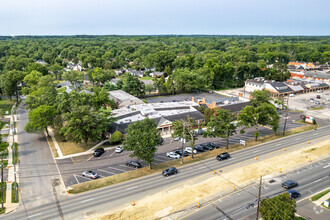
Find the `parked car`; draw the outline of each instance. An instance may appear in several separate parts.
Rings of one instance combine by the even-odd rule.
[[[140,168],[143,166],[139,163],[141,162],[135,161],[127,161],[126,164],[126,166],[131,167]]]
[[[330,96],[326,96],[325,99],[328,101],[330,101]]]
[[[185,150],[186,151],[191,154],[192,152],[192,148],[190,147],[186,147]],[[197,154],[197,151],[194,147],[193,152],[195,154]]]
[[[321,90],[317,90],[317,93],[322,93],[324,91],[320,89]]]
[[[92,171],[84,171],[83,173],[82,171],[82,176],[87,177],[92,179],[96,179],[98,176],[98,174],[96,172]]]
[[[101,156],[105,151],[104,148],[98,148],[94,151],[93,155],[96,157],[97,157]]]
[[[222,161],[222,160],[229,159],[230,158],[230,154],[226,152],[219,154],[216,158],[217,160]]]
[[[178,159],[181,157],[180,155],[174,152],[167,152],[166,155],[168,157]]]
[[[177,149],[173,151],[174,153],[179,154],[182,158],[182,155],[185,157],[189,155],[189,152],[185,151],[183,151],[183,154],[181,149]]]
[[[316,96],[317,99],[321,99],[321,96],[319,95]]]
[[[198,152],[196,153],[200,152],[204,152],[205,151],[203,146],[199,145],[195,146],[194,149]]]
[[[179,141],[181,138],[177,136],[177,137],[174,138],[175,141]]]
[[[315,104],[319,105],[320,103],[320,101],[315,101]]]
[[[290,198],[294,198],[293,199],[300,197],[302,195],[296,190],[289,190],[288,193],[290,194]]]
[[[220,148],[220,146],[219,145],[212,142],[208,142],[209,145],[216,149]]]
[[[118,146],[115,150],[116,153],[120,153],[123,152],[123,147],[122,146]]]
[[[299,185],[298,184],[296,181],[290,180],[288,180],[282,183],[282,187],[288,189],[292,188]]]
[[[165,176],[174,175],[172,174],[177,174],[177,169],[175,167],[171,167],[167,169],[162,172],[163,175]]]
[[[314,99],[310,99],[310,103],[314,103]]]
[[[295,97],[295,95],[293,94],[289,94],[289,97]]]
[[[214,147],[207,143],[203,143],[199,145],[202,146],[204,151],[208,151],[209,149],[209,151],[214,149]]]
[[[162,145],[165,143],[165,140],[162,138],[159,139],[159,144]]]
[[[300,115],[300,118],[303,119],[307,116],[304,115]]]

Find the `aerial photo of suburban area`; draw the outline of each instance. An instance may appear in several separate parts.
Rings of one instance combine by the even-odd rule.
[[[166,0],[56,0],[52,1],[34,0],[2,0],[0,6],[0,199],[0,220],[320,220],[329,220],[330,210],[330,0],[279,0],[275,1],[255,0]]]

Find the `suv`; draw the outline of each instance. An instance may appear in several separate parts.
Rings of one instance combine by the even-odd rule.
[[[298,191],[294,190],[289,190],[288,193],[290,194],[290,198],[293,198],[294,199],[301,196],[301,195]]]
[[[165,142],[166,141],[162,138],[160,138],[159,141],[159,145],[163,145]]]
[[[163,175],[165,176],[174,175],[172,174],[177,174],[177,169],[175,167],[171,167],[167,169],[162,172]]]
[[[230,154],[226,152],[225,152],[221,154],[216,157],[217,160],[221,161],[227,159],[231,158],[230,157]]]
[[[321,96],[319,95],[316,96],[317,99],[321,99]]]
[[[198,145],[193,148],[198,152],[196,153],[200,152],[204,152],[204,147],[202,145]]]
[[[296,181],[290,180],[288,180],[282,183],[282,187],[288,189],[292,188],[299,185],[298,184]]]
[[[95,157],[99,157],[100,156],[105,152],[104,148],[99,148],[95,150],[93,154]]]
[[[143,166],[137,161],[127,161],[126,166],[131,167],[140,168]]]
[[[221,147],[219,145],[212,142],[208,142],[207,144],[208,144],[214,148],[217,149]]]

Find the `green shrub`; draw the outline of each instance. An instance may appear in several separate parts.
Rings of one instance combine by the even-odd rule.
[[[113,144],[119,143],[122,142],[123,138],[123,136],[121,132],[119,131],[115,131],[112,135],[110,139],[110,143]]]
[[[313,124],[316,124],[316,120],[314,118],[313,120]]]

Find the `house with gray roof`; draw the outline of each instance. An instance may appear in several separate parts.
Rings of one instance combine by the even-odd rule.
[[[269,91],[270,91],[273,96],[273,97],[278,96],[282,96],[287,95],[291,93],[293,93],[293,91],[289,86],[282,82],[265,82],[265,89]]]

